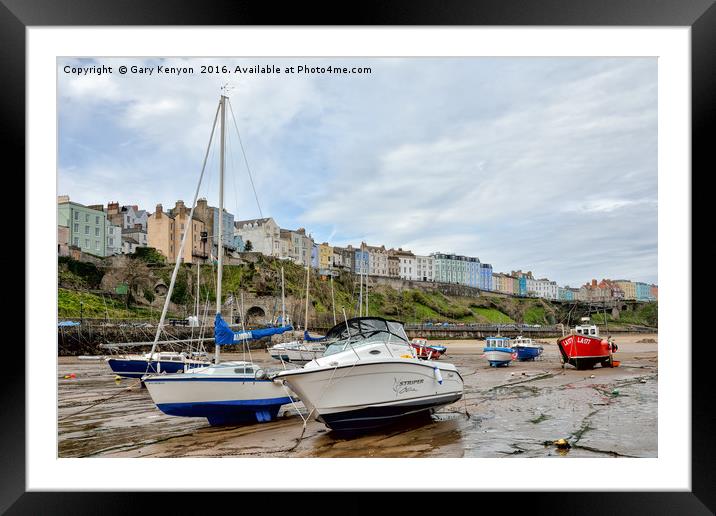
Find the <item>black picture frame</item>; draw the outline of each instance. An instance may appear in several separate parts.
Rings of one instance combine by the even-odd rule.
[[[350,18],[333,4],[286,3],[278,8],[267,2],[227,1],[188,1],[156,0],[150,3],[121,0],[0,0],[0,72],[3,86],[0,101],[2,112],[1,140],[6,156],[15,155],[16,170],[25,167],[25,29],[32,26],[181,25],[372,25],[625,26],[682,26],[691,28],[692,117],[692,170],[714,170],[710,137],[716,117],[716,7],[713,0],[509,0],[436,2],[420,1],[404,2],[364,1],[353,5]],[[524,510],[557,514],[712,514],[716,507],[714,464],[713,414],[710,408],[709,363],[692,353],[692,491],[683,492],[510,493],[508,502],[510,511],[522,506]],[[137,493],[25,492],[25,380],[23,359],[2,376],[2,423],[0,427],[0,512],[11,514],[94,514],[146,510],[166,496]],[[172,498],[171,507],[179,512],[206,512],[207,497],[220,506],[222,502],[214,494],[168,493]],[[435,494],[401,498],[401,512],[413,505],[428,510]],[[502,505],[507,493],[480,493],[469,502],[493,507],[490,498]],[[351,510],[374,510],[364,497],[350,496]],[[289,495],[291,505],[315,504],[304,492]],[[277,502],[262,496],[254,508],[275,509]],[[693,190],[692,207],[705,200],[706,191]],[[691,336],[686,334],[681,346],[691,345]],[[245,497],[236,510],[248,510]]]

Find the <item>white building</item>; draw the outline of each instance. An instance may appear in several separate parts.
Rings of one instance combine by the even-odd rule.
[[[107,219],[106,226],[106,255],[108,256],[117,255],[122,253],[122,227],[111,224]]]
[[[553,300],[558,299],[559,293],[559,288],[555,281],[551,281],[546,278],[538,279],[529,278],[526,278],[527,294],[529,296]]]
[[[368,275],[379,276],[389,276],[388,258],[389,254],[388,250],[386,250],[384,245],[379,247],[375,246],[369,246],[362,242],[362,247],[364,251],[367,251],[368,255]]]
[[[122,206],[120,212],[122,215],[122,229],[133,228],[138,224],[146,231],[147,227],[148,213],[144,210],[140,210],[135,206]]]
[[[400,248],[396,251],[391,249],[391,253],[399,259],[399,269],[398,273],[400,278],[408,280],[419,280],[416,256],[410,251],[405,251]]]
[[[415,255],[416,267],[416,278],[420,281],[434,281],[434,258],[431,256],[425,256]]]
[[[137,223],[134,228],[123,229],[121,233],[122,247],[122,254],[133,254],[137,247],[148,247],[148,240],[147,231],[142,228],[141,224]],[[125,241],[129,241],[129,243],[125,245]]]
[[[291,254],[288,256],[296,263],[303,266],[311,264],[312,254],[312,250],[314,246],[314,241],[310,234],[306,234],[306,230],[304,228],[300,228],[294,231],[289,229],[289,231],[291,242]]]
[[[280,228],[270,216],[269,218],[255,219],[236,221],[234,234],[241,237],[245,246],[251,243],[251,251],[258,252],[267,256],[281,257],[281,249]]]

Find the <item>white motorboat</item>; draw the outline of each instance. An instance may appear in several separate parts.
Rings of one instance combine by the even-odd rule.
[[[323,357],[308,362],[303,368],[281,371],[273,376],[275,382],[285,384],[298,395],[313,417],[335,430],[359,430],[382,426],[404,416],[434,409],[457,401],[463,396],[463,379],[454,365],[447,363],[427,362],[417,358],[401,323],[376,317],[357,317],[337,325],[325,335],[330,342]]]

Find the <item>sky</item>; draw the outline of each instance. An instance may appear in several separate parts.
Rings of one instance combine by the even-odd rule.
[[[629,279],[657,284],[657,60],[650,58],[229,58],[103,59],[58,59],[58,193],[82,204],[136,204],[152,213],[160,202],[167,210],[179,199],[192,203],[222,86],[227,85],[231,108],[227,115],[225,206],[238,220],[270,216],[284,229],[306,228],[317,241],[341,246],[361,243],[413,250],[417,254],[441,252],[475,256],[498,272],[525,271],[576,287],[594,278]],[[218,206],[218,146],[214,138],[199,196]],[[225,66],[234,73],[236,66],[294,67],[294,74],[200,73],[202,65]],[[371,67],[370,74],[297,73],[297,66]],[[88,67],[112,65],[113,73],[79,75],[65,72],[65,67]],[[194,74],[156,74],[157,65],[194,68]],[[117,73],[119,65],[155,68],[155,73]],[[246,163],[256,188],[257,205]]]

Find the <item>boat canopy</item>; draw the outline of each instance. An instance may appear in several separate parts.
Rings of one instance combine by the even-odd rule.
[[[352,340],[359,339],[367,339],[375,336],[381,333],[386,333],[392,335],[391,339],[395,337],[409,345],[409,340],[401,322],[377,317],[357,317],[336,325],[327,332],[325,336],[325,340],[344,340],[350,337]]]
[[[510,339],[506,337],[486,337],[486,346],[489,347],[506,347],[504,348],[510,347]]]
[[[247,340],[254,340],[283,333],[294,329],[291,325],[287,326],[264,328],[246,331],[234,332],[230,327],[217,312],[215,320],[215,344],[219,346],[235,344]]]
[[[304,340],[308,342],[324,341],[326,340],[326,336],[316,337],[311,337],[307,330],[305,330],[304,333]]]
[[[75,321],[62,321],[58,323],[58,327],[67,327],[80,326],[80,323]]]

